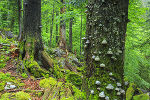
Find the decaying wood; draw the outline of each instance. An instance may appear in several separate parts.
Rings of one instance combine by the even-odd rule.
[[[41,59],[44,66],[44,67],[48,68],[50,68],[48,67],[53,68],[53,60],[46,51],[42,51],[41,54],[41,58],[43,59]]]

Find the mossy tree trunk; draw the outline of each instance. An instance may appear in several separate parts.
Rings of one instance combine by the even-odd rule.
[[[124,92],[123,90],[125,89],[124,82],[124,75],[123,77],[124,69],[124,59],[125,43],[125,39],[126,29],[128,21],[128,6],[129,0],[88,0],[87,13],[87,26],[86,36],[84,39],[85,57],[86,63],[87,65],[83,83],[83,88],[87,94],[87,99],[90,100],[102,100],[107,96],[108,96],[110,100],[116,99],[119,100],[123,100],[123,98],[125,98]],[[116,91],[115,92],[115,88],[119,88],[121,90]],[[105,97],[103,97],[104,95],[105,93]],[[113,88],[112,90],[110,89]]]
[[[26,40],[25,47],[26,54],[25,56],[28,60],[28,57],[33,57],[33,59],[37,61],[42,60],[40,59],[41,53],[42,50],[43,52],[43,47],[41,33],[41,26],[42,28],[41,23],[41,0],[24,0],[24,39]]]
[[[65,19],[64,21],[61,17],[60,25],[60,29],[58,30],[60,30],[60,34],[59,47],[64,50],[66,49],[66,26]],[[62,4],[62,7],[60,9],[60,14],[61,14],[65,13],[66,8],[64,7],[65,1],[66,0],[60,0]]]

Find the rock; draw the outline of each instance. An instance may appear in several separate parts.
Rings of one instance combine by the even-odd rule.
[[[8,85],[9,85],[13,84],[10,82],[5,83]]]
[[[17,87],[14,85],[10,85],[10,89],[13,89]]]
[[[5,31],[5,36],[9,39],[13,38],[14,36],[11,31]]]
[[[16,88],[15,84],[14,86],[13,83],[9,82],[6,82],[6,86],[3,88],[6,90],[12,89]]]
[[[3,88],[6,90],[13,89],[17,87],[14,85],[7,85]]]

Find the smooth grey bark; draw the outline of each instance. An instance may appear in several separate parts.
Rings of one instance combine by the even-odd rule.
[[[87,16],[86,37],[84,38],[85,58],[87,66],[85,69],[86,71],[84,75],[83,85],[83,89],[86,91],[87,95],[87,100],[99,100],[104,99],[104,97],[100,97],[103,92],[101,91],[104,91],[105,96],[108,96],[110,100],[117,99],[117,100],[121,100],[125,99],[125,94],[123,93],[119,94],[115,89],[116,87],[120,88],[125,91],[126,89],[125,85],[124,84],[124,61],[125,43],[125,39],[126,29],[128,21],[128,6],[129,0],[88,0],[87,12]],[[109,90],[110,84],[114,87],[113,88]],[[121,84],[121,86],[117,86],[117,82]]]

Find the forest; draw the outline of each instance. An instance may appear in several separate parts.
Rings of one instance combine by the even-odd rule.
[[[0,0],[0,100],[150,100],[150,0]]]

